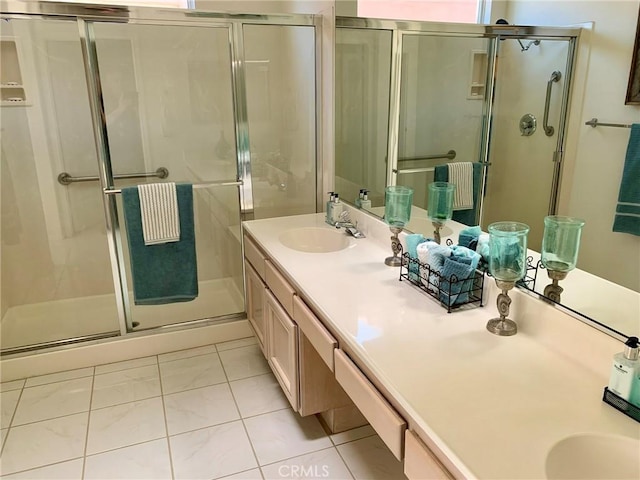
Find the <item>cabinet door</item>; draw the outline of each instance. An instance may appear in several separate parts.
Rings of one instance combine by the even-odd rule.
[[[298,355],[297,326],[292,320],[271,292],[265,289],[266,300],[267,346],[267,359],[278,381],[294,410],[298,412]]]
[[[432,452],[422,442],[415,433],[406,429],[405,440],[405,449],[404,472],[408,479],[413,480],[429,479],[432,480],[448,480],[453,478],[440,463]]]
[[[245,261],[247,308],[247,317],[256,335],[259,345],[262,350],[264,355],[267,356],[266,343],[266,323],[264,310],[265,298],[265,286],[258,274],[248,261]]]

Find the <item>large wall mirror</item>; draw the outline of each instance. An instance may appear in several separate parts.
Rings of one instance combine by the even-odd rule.
[[[562,185],[562,164],[572,96],[572,85],[580,28],[531,27],[396,21],[358,18],[336,17],[336,114],[335,189],[344,200],[354,204],[361,189],[366,189],[371,202],[370,213],[382,217],[384,213],[384,190],[387,185],[405,185],[414,188],[414,206],[408,230],[432,236],[433,229],[427,217],[427,185],[435,180],[447,180],[449,163],[471,162],[473,170],[473,207],[454,213],[454,220],[467,225],[480,225],[485,232],[490,223],[502,220],[520,221],[530,226],[529,249],[541,251],[545,215],[558,213],[558,201]],[[616,336],[640,335],[640,295],[638,291],[603,279],[584,270],[574,270],[562,282],[561,305]],[[542,297],[545,286],[550,282],[544,269],[538,269],[536,281],[529,283],[529,289]],[[587,224],[583,235],[598,235],[598,231]],[[443,236],[451,233],[445,225]],[[539,259],[534,251],[533,264]]]

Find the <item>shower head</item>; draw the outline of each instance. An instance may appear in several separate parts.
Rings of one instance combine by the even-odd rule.
[[[516,38],[521,48],[521,51],[527,51],[532,45],[536,45],[536,46],[540,45],[541,41],[537,39],[532,41],[528,42],[526,46],[524,45],[520,39]],[[501,18],[496,21],[496,24],[501,25],[509,25],[509,23],[506,19],[502,18]],[[500,38],[501,41],[507,39],[505,38]]]

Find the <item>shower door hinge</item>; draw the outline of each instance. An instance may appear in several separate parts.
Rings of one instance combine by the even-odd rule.
[[[563,152],[561,151],[555,151],[553,155],[553,162],[557,163],[561,163],[563,159]]]

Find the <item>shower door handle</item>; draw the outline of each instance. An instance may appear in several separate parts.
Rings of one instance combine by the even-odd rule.
[[[543,127],[544,131],[547,136],[552,136],[555,130],[553,126],[548,125],[549,108],[551,97],[552,90],[552,86],[554,82],[558,82],[562,76],[560,71],[554,71],[551,76],[547,84],[545,104],[544,110],[543,121]]]

